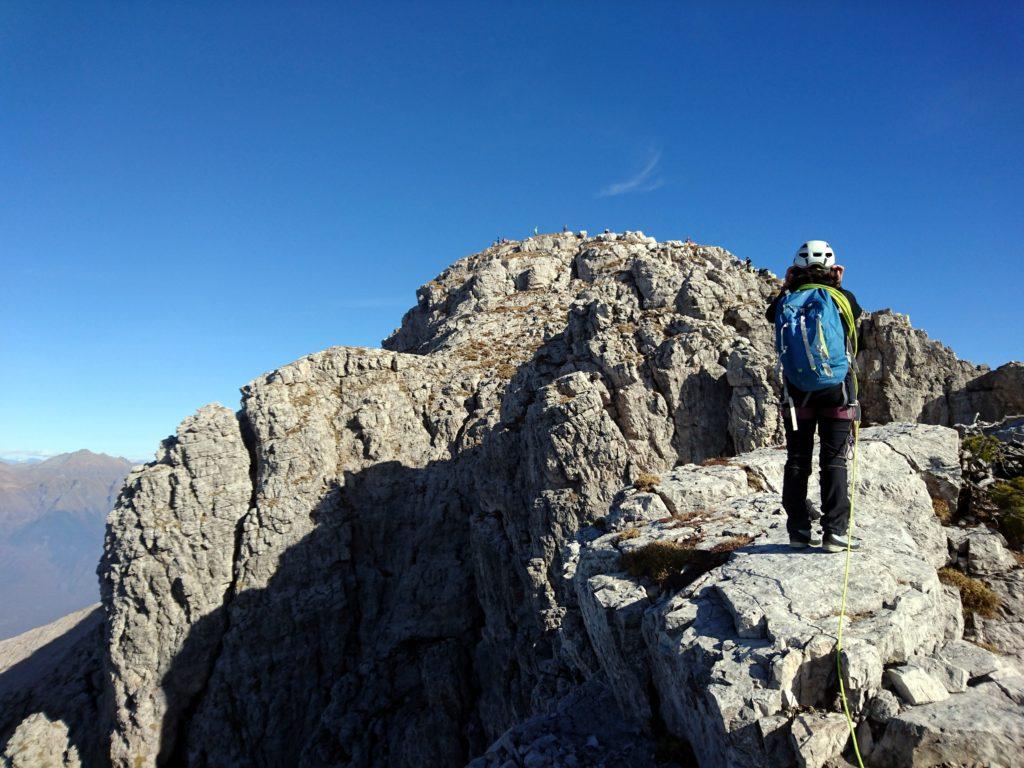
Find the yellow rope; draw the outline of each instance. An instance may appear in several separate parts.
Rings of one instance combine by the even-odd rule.
[[[854,521],[854,503],[856,491],[857,451],[859,436],[859,420],[854,420],[852,427],[854,438],[852,481],[850,492],[850,509],[847,539],[846,559],[837,639],[836,654],[839,686],[844,713],[847,720],[857,762],[859,768],[864,768],[855,731],[855,726],[849,708],[843,680],[842,659],[842,644],[843,622],[846,606],[851,556],[851,550]]]

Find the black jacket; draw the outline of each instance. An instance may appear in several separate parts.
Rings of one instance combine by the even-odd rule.
[[[786,385],[791,395],[798,405],[803,404],[825,407],[834,407],[841,406],[852,400],[852,394],[853,387],[851,379],[853,373],[851,369],[846,382],[827,389],[811,393],[806,393],[798,389],[787,380]],[[850,303],[855,324],[863,312],[853,293],[840,287],[841,292],[846,296]],[[776,308],[779,301],[788,291],[784,290],[772,299],[765,312],[765,316],[770,322],[775,323]],[[845,317],[840,312],[840,317],[845,331],[849,334],[850,330]],[[858,350],[862,345],[862,340],[858,332]],[[803,286],[798,286],[792,290],[798,290]]]

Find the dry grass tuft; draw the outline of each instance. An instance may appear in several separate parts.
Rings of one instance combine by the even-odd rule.
[[[748,545],[755,539],[748,535],[741,535],[728,538],[714,545],[710,551],[716,553],[729,553]]]
[[[949,505],[945,500],[937,498],[932,498],[932,506],[935,514],[942,525],[948,525],[952,519],[953,513]]]
[[[662,478],[658,475],[644,472],[637,476],[633,482],[634,487],[639,490],[647,492],[652,492],[656,486],[660,484]]]
[[[309,389],[293,398],[293,402],[297,405],[304,407],[310,407],[316,400],[316,394],[310,389]]]
[[[617,535],[616,542],[638,538],[640,534],[640,529],[637,527],[632,527],[623,530]]]
[[[1000,600],[997,594],[979,580],[970,577],[959,571],[952,568],[943,568],[938,571],[940,581],[944,584],[956,587],[960,592],[962,604],[964,608],[986,618],[994,618],[1000,606]]]
[[[620,558],[620,564],[631,575],[637,578],[648,578],[660,584],[664,584],[689,566],[696,566],[698,572],[705,572],[723,563],[728,557],[723,553],[695,549],[686,542],[656,541],[623,554]]]
[[[711,457],[701,462],[700,466],[704,467],[711,466],[722,466],[730,464],[730,460],[726,457]]]
[[[975,645],[995,654],[1001,654],[1002,652],[997,646],[989,642],[976,639],[964,638]]]
[[[745,464],[741,465],[746,475],[748,486],[756,491],[763,492],[769,491],[762,477],[755,472],[752,468]]]

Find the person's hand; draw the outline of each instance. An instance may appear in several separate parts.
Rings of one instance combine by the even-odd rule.
[[[845,267],[840,265],[836,265],[832,267],[832,271],[835,276],[837,283],[837,287],[841,286]]]

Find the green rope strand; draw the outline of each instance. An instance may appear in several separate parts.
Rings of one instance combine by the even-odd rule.
[[[852,426],[854,437],[852,480],[850,492],[850,511],[847,538],[846,558],[837,638],[836,657],[840,692],[844,713],[846,717],[857,761],[859,768],[865,768],[860,752],[855,730],[855,726],[850,712],[843,680],[842,655],[843,620],[845,615],[850,567],[852,538],[854,522],[854,503],[856,491],[857,457],[857,451],[859,439],[859,421],[855,420]]]

